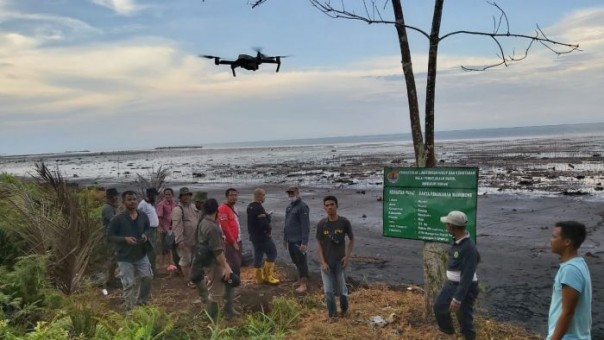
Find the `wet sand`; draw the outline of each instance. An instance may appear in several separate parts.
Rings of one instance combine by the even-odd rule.
[[[601,269],[604,261],[604,203],[566,196],[541,198],[518,195],[497,194],[479,196],[477,242],[482,259],[477,272],[481,286],[481,294],[478,304],[483,311],[500,320],[520,324],[543,335],[547,328],[547,317],[553,281],[558,263],[558,257],[550,252],[549,239],[553,223],[562,220],[579,220],[588,226],[588,237],[580,251],[585,257],[591,271],[593,291],[593,338],[604,338],[604,304],[600,298],[604,292],[604,273]],[[422,241],[388,238],[382,236],[382,203],[377,198],[382,196],[382,190],[368,190],[336,189],[301,187],[301,196],[311,209],[311,239],[313,239],[317,221],[325,215],[322,209],[322,197],[328,194],[336,195],[340,202],[339,213],[352,221],[355,235],[354,259],[348,272],[350,279],[359,282],[385,282],[391,284],[422,284]],[[266,209],[274,211],[273,219],[274,239],[280,241],[284,235],[282,229],[287,198],[284,190],[286,186],[264,186],[267,191]],[[247,240],[245,208],[251,200],[251,193],[254,187],[233,186],[241,190],[238,206],[241,216],[244,247],[251,250],[251,244]],[[195,184],[188,184],[191,189],[208,191],[210,196],[222,200],[226,186],[200,187]],[[309,263],[312,275],[319,277],[319,264],[316,258],[316,244],[311,242]],[[277,243],[280,262],[289,264],[289,257],[281,242]]]

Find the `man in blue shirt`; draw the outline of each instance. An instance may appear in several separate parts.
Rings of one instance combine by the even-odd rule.
[[[592,291],[590,273],[585,260],[578,255],[578,249],[586,237],[585,226],[579,222],[571,221],[555,223],[550,242],[553,253],[560,255],[560,267],[555,277],[549,313],[547,340],[572,339],[591,339],[591,309]]]

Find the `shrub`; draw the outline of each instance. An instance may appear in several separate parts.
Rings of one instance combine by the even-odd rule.
[[[31,255],[19,259],[14,267],[14,270],[10,271],[4,266],[0,267],[0,304],[2,307],[2,313],[8,321],[10,325],[24,330],[33,328],[39,320],[47,314],[47,308],[56,308],[60,306],[62,302],[61,297],[48,288],[48,286],[45,275],[45,258],[40,256]]]
[[[71,294],[79,288],[82,281],[91,256],[102,237],[103,231],[99,218],[90,214],[90,203],[86,195],[79,196],[77,190],[66,182],[58,170],[54,173],[43,163],[38,163],[36,169],[35,184],[31,187],[23,182],[8,181],[0,182],[0,197],[5,205],[8,204],[13,214],[4,218],[9,220],[5,226],[20,237],[26,246],[26,252],[40,254],[48,254],[48,270],[52,283],[65,294]]]

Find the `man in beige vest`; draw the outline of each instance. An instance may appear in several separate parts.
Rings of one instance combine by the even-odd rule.
[[[199,213],[192,201],[193,193],[186,187],[182,187],[179,192],[179,202],[172,212],[172,226],[175,236],[175,242],[177,246],[177,251],[180,258],[179,265],[181,266],[187,285],[191,288],[195,288],[195,284],[190,281],[191,257],[193,248],[196,244],[196,228],[199,217]]]

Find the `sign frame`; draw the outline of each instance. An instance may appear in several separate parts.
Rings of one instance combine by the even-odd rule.
[[[403,167],[384,167],[383,202],[383,237],[389,237],[446,243],[450,243],[451,238],[440,218],[452,210],[458,210],[464,212],[468,218],[468,223],[466,227],[472,239],[476,242],[476,238],[478,191],[478,181],[479,167],[451,167],[429,168]]]

